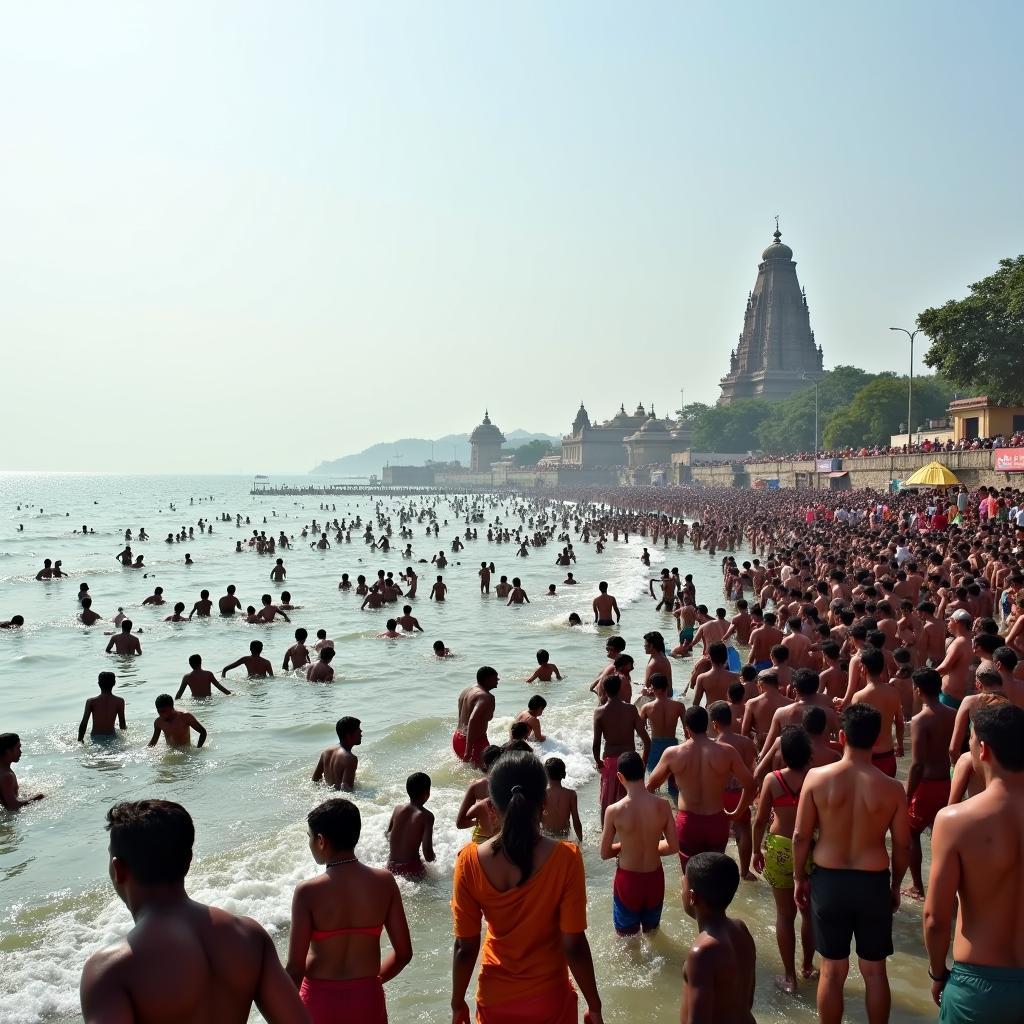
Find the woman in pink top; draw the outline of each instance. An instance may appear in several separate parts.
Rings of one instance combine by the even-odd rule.
[[[313,1024],[388,1024],[383,985],[398,974],[412,959],[411,939],[402,901],[394,876],[387,870],[372,868],[359,862],[354,852],[361,831],[359,808],[346,799],[334,798],[321,803],[308,814],[309,843],[315,862],[324,865],[324,872],[300,883],[294,892],[287,972],[300,989],[300,996]],[[381,959],[380,936],[386,929],[393,950]]]

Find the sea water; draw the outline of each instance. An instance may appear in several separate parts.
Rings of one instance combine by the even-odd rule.
[[[364,821],[358,856],[381,866],[388,856],[384,832],[392,807],[405,800],[404,781],[413,770],[431,774],[437,860],[421,885],[399,880],[412,930],[414,960],[387,988],[391,1021],[450,1021],[451,877],[455,854],[469,837],[453,825],[465,787],[477,776],[450,753],[457,695],[486,663],[501,674],[491,738],[500,741],[533,692],[548,698],[538,755],[564,758],[568,785],[579,790],[588,886],[589,937],[607,1022],[678,1020],[682,965],[695,928],[680,906],[678,861],[666,859],[667,895],[662,930],[650,940],[619,941],[611,928],[612,863],[599,860],[596,771],[591,756],[593,698],[587,687],[605,663],[603,629],[567,627],[571,610],[588,622],[598,580],[607,580],[622,609],[621,631],[643,677],[642,633],[658,627],[672,641],[672,616],[655,613],[647,583],[665,564],[695,575],[699,600],[713,607],[721,602],[720,560],[689,548],[653,546],[650,571],[638,561],[644,539],[609,544],[603,555],[575,538],[577,588],[565,587],[554,542],[519,559],[514,546],[486,542],[486,524],[475,523],[480,538],[454,556],[449,545],[467,527],[443,497],[388,498],[395,531],[391,553],[373,552],[353,530],[352,542],[316,552],[299,535],[304,524],[359,514],[372,525],[376,497],[250,496],[248,478],[10,474],[0,476],[0,618],[23,614],[25,629],[0,632],[0,730],[20,733],[25,755],[16,767],[24,792],[45,791],[44,801],[0,818],[0,1021],[10,1024],[77,1020],[79,973],[88,954],[126,934],[132,919],[107,880],[105,809],[118,800],[158,797],[181,801],[196,820],[196,856],[187,883],[193,897],[257,919],[271,933],[284,957],[293,886],[316,871],[306,841],[304,814],[329,793],[309,781],[320,750],[335,742],[334,722],[344,714],[361,718],[364,735],[355,795]],[[386,613],[359,611],[360,597],[337,590],[341,575],[404,570],[396,509],[412,500],[449,521],[436,540],[414,521],[413,549],[420,585],[414,611],[426,632],[400,641],[377,640]],[[180,701],[210,732],[203,750],[149,749],[157,694],[176,691],[193,652],[214,672],[247,652],[251,639],[261,639],[278,675],[250,682],[236,669],[225,682],[234,695]],[[774,902],[766,882],[742,883],[732,911],[747,921],[758,944],[757,1020],[814,1021],[814,984],[805,984],[796,998],[777,993],[771,979],[781,970],[774,936]],[[903,906],[895,921],[896,954],[889,962],[895,1021],[932,1021],[918,905]],[[243,606],[288,588],[296,606],[292,624],[251,625],[217,616],[179,624],[163,622],[177,600],[190,609],[204,587],[214,600],[233,582]],[[77,742],[77,725],[101,670],[114,670],[127,705],[128,732],[111,742]],[[327,629],[336,649],[334,685],[312,684],[279,668],[298,626]],[[519,608],[480,594],[477,573],[481,560],[494,561],[499,575],[521,576],[532,603]],[[285,585],[270,582],[273,558],[234,550],[255,529],[295,536],[295,549],[277,551],[289,571]],[[141,629],[142,658],[105,656],[106,635],[119,605]],[[435,570],[417,562],[445,549],[448,599],[443,605],[426,600]],[[127,526],[152,538],[131,547],[146,557],[144,570],[125,570],[117,560]],[[78,584],[86,580],[103,621],[88,630],[76,622]],[[565,677],[562,682],[524,684],[544,647]],[[862,987],[854,966],[847,988],[847,1016],[863,1021]],[[61,558],[69,579],[35,582],[44,557]],[[521,525],[507,506],[485,509],[485,520]],[[432,640],[443,639],[456,657],[437,661],[430,651]],[[158,608],[140,606],[158,584],[169,603]],[[167,545],[164,537],[192,525],[196,539]],[[676,665],[677,688],[690,674],[689,659]],[[200,535],[199,518],[213,522],[213,534]],[[236,530],[236,511],[252,520]],[[315,486],[313,477],[285,481]],[[559,596],[543,596],[553,582]]]

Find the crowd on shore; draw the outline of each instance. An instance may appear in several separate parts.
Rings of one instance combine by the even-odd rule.
[[[1017,924],[1024,905],[1024,496],[1012,488],[896,495],[691,488],[567,488],[544,500],[513,499],[514,526],[486,521],[501,501],[493,496],[447,500],[467,529],[452,541],[453,553],[473,539],[512,544],[518,556],[557,546],[556,566],[572,565],[575,546],[642,538],[644,565],[657,545],[720,558],[722,593],[698,595],[691,576],[666,568],[651,579],[642,682],[623,638],[619,605],[603,583],[590,604],[608,658],[594,680],[593,758],[600,780],[601,857],[618,860],[612,899],[615,931],[625,937],[658,929],[667,890],[663,859],[679,857],[682,906],[697,926],[683,964],[682,1022],[753,1021],[756,958],[779,956],[783,992],[814,984],[823,1024],[841,1022],[851,951],[857,952],[869,1024],[888,1021],[892,1002],[885,961],[893,952],[893,916],[903,899],[924,900],[922,945],[932,994],[944,1022],[1020,1023],[1024,998],[1024,942]],[[413,942],[395,876],[417,879],[433,858],[429,776],[417,771],[407,781],[408,803],[394,809],[389,830],[390,862],[380,869],[360,863],[358,804],[345,796],[326,799],[307,816],[311,855],[325,870],[296,888],[286,968],[258,924],[188,900],[185,887],[195,833],[186,808],[162,799],[120,804],[109,809],[110,877],[136,922],[126,941],[91,957],[81,979],[85,1022],[244,1020],[253,1001],[269,1022],[386,1022],[385,987],[413,958]],[[602,1024],[602,1003],[589,946],[579,810],[560,763],[534,755],[546,701],[533,699],[498,743],[489,738],[499,674],[485,665],[458,698],[452,754],[481,773],[467,790],[456,825],[474,830],[454,869],[451,1020],[469,1024],[468,988],[477,972],[477,1024],[568,1024],[579,1019]],[[739,887],[761,874],[775,901],[777,951],[762,950],[728,907]],[[440,533],[437,511],[421,499],[378,510],[361,539],[378,550],[384,538]],[[360,721],[348,715],[337,722],[339,744],[321,753],[312,782],[356,791]],[[103,733],[124,726],[124,706],[105,672],[80,729]],[[206,729],[161,694],[152,742],[186,743]],[[33,801],[18,789],[19,738],[0,735],[0,795],[11,810]],[[365,587],[369,610],[415,596],[415,582],[381,572]],[[302,532],[316,546],[350,542],[353,523],[329,519]],[[289,671],[319,664],[334,646],[324,635],[315,661],[298,633],[283,662]],[[207,698],[220,685],[197,656],[179,691]],[[142,654],[130,620],[124,620],[107,647],[128,658]],[[274,674],[261,648],[229,665],[257,676]],[[288,614],[288,603],[265,596],[253,623]],[[416,623],[410,608],[380,636],[392,640]],[[492,566],[483,561],[479,574],[482,599],[490,598]],[[217,611],[232,616],[242,608],[230,587]],[[255,531],[249,548],[273,556],[276,547]],[[540,650],[537,679],[558,674]],[[924,836],[931,831],[931,868],[924,879]],[[205,594],[192,613],[212,615],[214,602]],[[679,643],[669,648],[662,631],[674,621]],[[515,604],[518,579],[498,597]]]

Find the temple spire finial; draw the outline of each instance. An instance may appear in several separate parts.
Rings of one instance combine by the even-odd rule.
[[[780,215],[776,214],[774,218],[775,220],[775,231],[773,237],[777,240],[781,238],[781,232],[779,226]]]

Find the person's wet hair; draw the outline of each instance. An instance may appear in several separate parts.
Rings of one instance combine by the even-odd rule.
[[[343,798],[331,798],[314,807],[307,816],[307,823],[312,834],[322,836],[337,850],[353,850],[357,844],[361,833],[361,817],[358,807],[352,802]]]
[[[547,787],[547,774],[539,759],[531,753],[507,750],[495,763],[488,777],[488,788],[491,801],[502,817],[501,831],[494,844],[521,872],[520,887],[532,876],[534,855],[539,820],[544,804]]]
[[[885,658],[883,652],[875,647],[865,647],[861,652],[861,664],[869,676],[877,676],[885,669]]]
[[[709,718],[712,723],[723,725],[728,725],[732,723],[733,719],[732,710],[727,702],[719,700],[712,703],[707,709]]]
[[[728,649],[725,643],[717,642],[710,645],[708,652],[709,657],[712,663],[719,666],[727,664],[728,658]]]
[[[712,910],[722,912],[726,910],[734,897],[739,886],[740,876],[739,870],[732,858],[724,854],[715,852],[701,852],[689,858],[685,871],[687,883],[691,892]]]
[[[555,757],[549,757],[544,762],[544,767],[548,778],[554,780],[563,780],[566,776],[566,767],[564,762],[561,758]]]
[[[880,712],[872,706],[866,703],[848,705],[842,712],[842,728],[847,742],[852,748],[862,750],[870,750],[877,740],[881,730],[882,721]]]
[[[621,689],[622,678],[614,674],[604,678],[603,685],[606,695],[614,697],[618,695]]]
[[[411,800],[415,800],[424,797],[429,793],[431,786],[431,779],[426,773],[420,772],[416,772],[407,777],[406,787],[406,791]]]
[[[529,699],[527,707],[532,712],[545,709],[547,705],[546,699],[541,695],[538,694],[533,696]]]
[[[155,799],[118,803],[107,810],[110,854],[124,864],[136,880],[145,885],[173,884],[181,882],[189,871],[195,835],[194,824],[187,810],[179,803]]]
[[[480,684],[497,678],[498,674],[494,668],[489,666],[482,666],[477,670],[476,677],[476,682]]]
[[[116,677],[114,672],[106,671],[98,673],[98,685],[101,690],[108,692],[112,690],[116,684]]]
[[[686,727],[691,733],[702,734],[706,733],[709,719],[707,710],[699,706],[695,706],[687,709],[684,715],[684,722]]]
[[[783,728],[780,737],[780,750],[784,763],[790,768],[797,771],[803,771],[811,761],[812,749],[809,735],[802,726],[791,725]]]
[[[656,631],[652,631],[644,634],[643,639],[659,653],[665,654],[665,643],[664,638],[660,632]]]
[[[793,686],[799,694],[807,696],[817,693],[819,686],[819,678],[817,673],[810,669],[804,668],[796,670],[793,674]]]
[[[815,705],[809,707],[804,711],[801,722],[802,726],[810,736],[820,736],[824,734],[827,726],[828,720],[825,710],[819,706]]]
[[[627,751],[619,755],[617,762],[617,771],[628,781],[638,781],[643,779],[645,774],[645,765],[639,754],[634,751]]]
[[[155,706],[158,711],[167,707],[173,707],[173,697],[167,693],[158,695],[155,701]]]
[[[988,747],[1001,767],[1010,772],[1024,772],[1024,710],[1006,701],[995,706],[982,707],[976,710],[973,716],[973,727],[977,739]]]
[[[360,720],[350,716],[345,716],[338,720],[336,724],[336,731],[339,741],[343,742],[346,736],[356,731],[360,728]]]
[[[734,682],[728,687],[727,694],[730,701],[734,703],[738,703],[743,700],[746,694],[746,690],[742,682]]]
[[[659,673],[652,673],[649,680],[650,687],[654,690],[661,691],[667,691],[668,687],[668,679],[663,673],[657,672]]]
[[[0,755],[4,754],[8,751],[12,749],[20,743],[20,736],[15,733],[5,733],[0,735]]]

